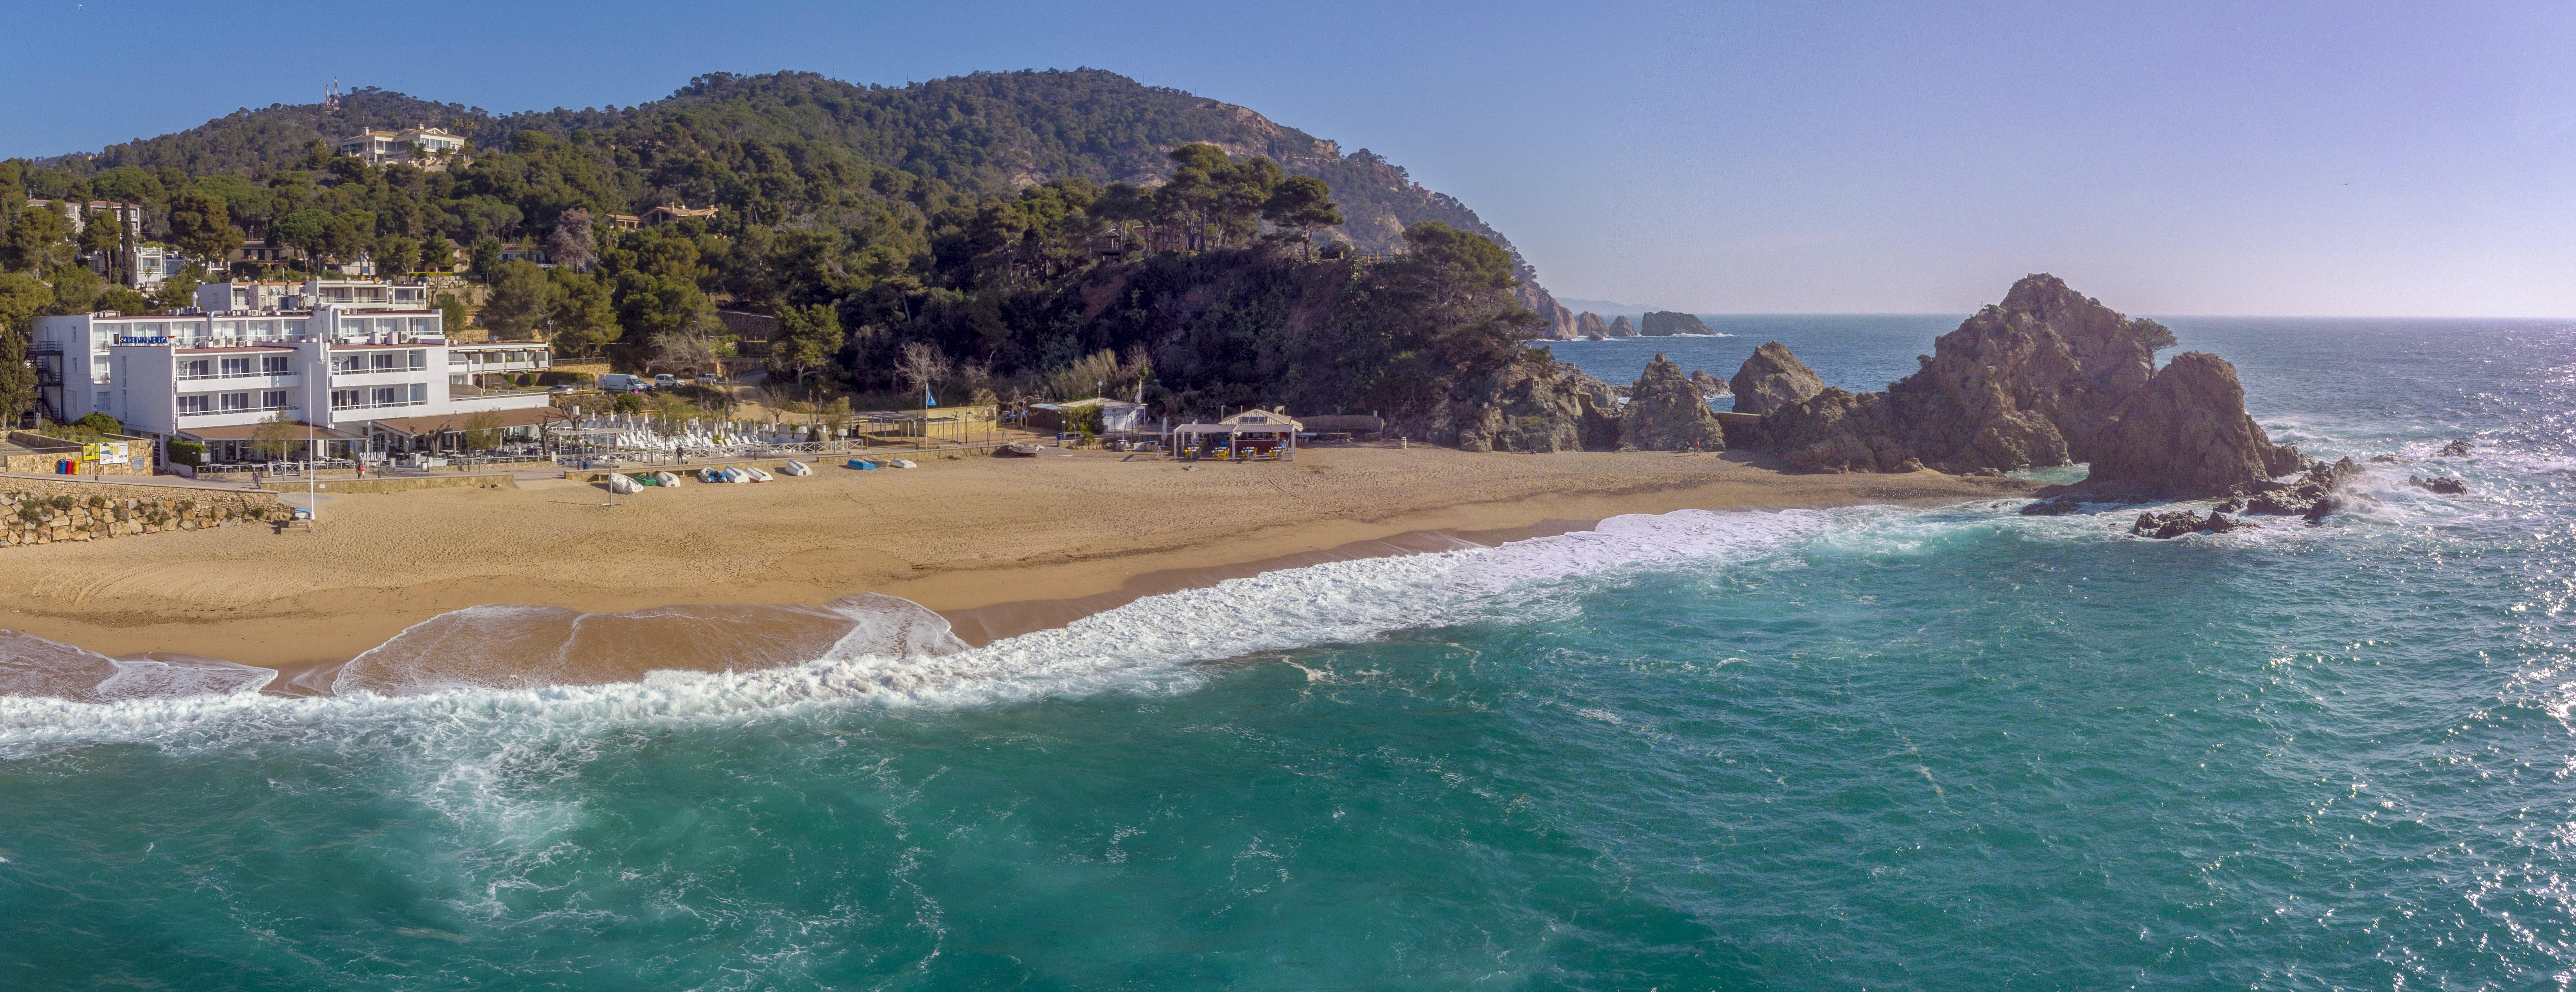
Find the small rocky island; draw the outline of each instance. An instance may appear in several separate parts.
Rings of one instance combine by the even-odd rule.
[[[2020,280],[1999,305],[1989,305],[1937,340],[1916,371],[1879,392],[1854,393],[1830,386],[1776,341],[1759,347],[1731,380],[1735,413],[1761,417],[1733,435],[1741,444],[1774,452],[1791,467],[1824,472],[1899,472],[1930,468],[1954,474],[1991,474],[2018,469],[2090,463],[2090,477],[2034,512],[2072,512],[2083,499],[2130,501],[2235,497],[2250,511],[2321,515],[2351,470],[2302,457],[2295,448],[2274,444],[2245,411],[2243,389],[2232,364],[2212,354],[2186,351],[2158,370],[2153,353],[2175,343],[2171,332],[2152,320],[2126,317],[2043,273]],[[2195,518],[2193,530],[2225,529],[2223,518]],[[2140,532],[2170,531],[2176,522],[2161,520]],[[2275,481],[2304,471],[2296,482]]]

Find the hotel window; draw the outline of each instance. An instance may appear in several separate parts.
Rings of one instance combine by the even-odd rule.
[[[412,370],[421,370],[428,368],[428,353],[423,350],[408,351],[408,367]]]
[[[360,390],[333,390],[331,394],[331,405],[335,408],[345,408],[357,406],[363,402]]]
[[[284,322],[286,337],[295,340],[305,340],[308,333],[309,325],[309,320],[292,320]]]
[[[371,356],[371,371],[379,372],[396,371],[402,368],[402,359],[399,354],[390,352],[380,352]]]
[[[439,319],[435,317],[422,317],[409,320],[412,335],[422,337],[436,337],[440,336]]]
[[[182,414],[190,414],[205,413],[209,411],[209,397],[204,395],[183,395],[178,397],[178,412]]]
[[[226,376],[249,375],[253,371],[252,358],[248,357],[226,358],[221,360],[221,373]]]
[[[428,403],[428,391],[426,383],[414,383],[409,385],[410,402],[415,405]]]
[[[261,409],[282,409],[286,404],[286,391],[266,391],[261,394]]]
[[[378,387],[373,390],[373,404],[377,406],[387,406],[396,405],[403,402],[403,390],[399,387]]]
[[[233,393],[221,394],[220,398],[221,408],[228,412],[240,411],[250,409],[251,393]]]
[[[267,374],[283,374],[289,372],[290,356],[282,355],[268,355],[262,357],[262,371]]]
[[[180,379],[192,379],[209,377],[212,373],[210,363],[203,359],[187,360],[180,363],[178,373]]]

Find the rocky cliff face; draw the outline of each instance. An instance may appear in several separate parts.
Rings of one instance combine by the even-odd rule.
[[[1543,288],[1531,281],[1522,281],[1513,287],[1514,296],[1526,307],[1546,320],[1547,324],[1537,330],[1533,337],[1544,340],[1572,340],[1580,337],[1574,313],[1559,303]]]
[[[1828,471],[1902,471],[1923,465],[1958,474],[2094,461],[2097,486],[2133,486],[2169,496],[2254,492],[2301,463],[2295,450],[2272,447],[2246,416],[2232,366],[2205,354],[2156,372],[2152,353],[2173,342],[2170,332],[2151,321],[2128,319],[2048,275],[2033,275],[2016,284],[2001,305],[1989,306],[1937,341],[1919,370],[1880,393],[1855,394],[1830,387],[1764,411],[1761,441],[1795,467]],[[1756,354],[1737,375],[1756,388],[1782,380],[1784,350]]]
[[[1610,386],[1563,362],[1526,358],[1506,367],[1499,376],[1470,384],[1444,408],[1425,436],[1432,441],[1454,444],[1466,451],[1547,452],[1614,448],[1620,443],[1616,401]]]
[[[1761,415],[1785,405],[1805,401],[1826,388],[1820,377],[1779,342],[1773,341],[1760,345],[1730,381],[1734,412]]]
[[[1609,336],[1609,325],[1595,313],[1587,311],[1578,315],[1576,329],[1578,337],[1592,339],[1603,339]]]
[[[1721,430],[1699,387],[1678,365],[1658,354],[1635,383],[1621,425],[1621,446],[1647,450],[1718,450],[1725,447]]]
[[[2289,475],[2302,469],[2297,450],[2272,444],[2263,430],[2244,412],[2242,387],[2232,365],[2211,354],[2189,351],[2177,356],[2122,405],[2115,422],[2089,453],[2090,473],[2087,482],[2097,487],[2122,486],[2144,495],[2199,495],[2232,492],[2245,488],[2248,481]]]
[[[1711,330],[1696,315],[1666,311],[1656,311],[1643,314],[1642,336],[1669,336],[1679,334],[1711,334]]]
[[[1637,330],[1625,315],[1619,315],[1609,326],[1607,336],[1614,338],[1632,337],[1637,336]]]

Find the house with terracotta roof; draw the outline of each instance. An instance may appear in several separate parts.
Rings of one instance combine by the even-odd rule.
[[[645,226],[653,226],[681,219],[694,218],[712,221],[717,213],[717,207],[693,208],[676,205],[666,205],[655,207],[641,215],[640,223]]]

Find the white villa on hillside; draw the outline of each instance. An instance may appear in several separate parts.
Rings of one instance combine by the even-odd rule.
[[[119,419],[129,434],[205,442],[218,461],[247,458],[246,443],[256,425],[280,415],[315,428],[332,441],[332,453],[431,450],[439,441],[414,429],[426,423],[495,413],[508,435],[525,436],[552,413],[543,390],[494,391],[469,384],[468,376],[485,370],[489,346],[452,346],[422,287],[318,278],[301,284],[221,283],[200,287],[200,302],[249,302],[255,305],[134,316],[109,312],[37,319],[35,334],[40,386],[49,415],[65,422],[98,411]],[[525,353],[545,346],[521,343],[507,346],[532,368],[545,365]]]
[[[444,168],[444,163],[430,153],[450,153],[466,148],[467,139],[438,128],[407,128],[399,130],[366,129],[339,142],[336,149],[340,154],[355,156],[372,165],[395,163],[411,164],[434,170]]]

